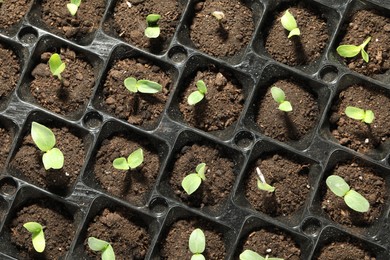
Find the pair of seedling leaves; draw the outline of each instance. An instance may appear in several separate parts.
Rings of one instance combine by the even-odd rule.
[[[190,195],[198,189],[201,183],[201,182],[206,180],[205,173],[206,169],[206,165],[205,163],[201,163],[199,164],[198,164],[195,170],[197,172],[188,174],[182,181],[181,185],[187,194]]]
[[[204,233],[201,229],[197,228],[198,229],[193,230],[191,234],[190,233],[189,241],[188,245],[190,250],[193,255],[192,254],[191,260],[205,260],[205,258],[202,253],[205,251],[206,243],[206,239]]]

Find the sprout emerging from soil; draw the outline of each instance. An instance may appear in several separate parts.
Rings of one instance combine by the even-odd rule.
[[[206,165],[205,163],[201,163],[197,165],[196,169],[196,173],[191,173],[186,176],[183,180],[181,184],[183,188],[186,192],[189,196],[190,195],[198,189],[203,179],[204,182],[206,179],[205,177]]]
[[[55,53],[53,53],[50,58],[49,60],[49,64],[50,70],[53,75],[54,76],[58,77],[58,79],[62,81],[61,74],[65,69],[66,67],[65,63],[63,63],[59,54]]]
[[[359,193],[354,190],[350,189],[350,186],[346,183],[344,179],[339,176],[335,175],[331,175],[326,179],[326,183],[328,187],[336,196],[343,197],[345,202],[352,210],[363,213],[368,211],[370,206],[368,201]]]
[[[103,240],[98,239],[94,237],[89,237],[88,240],[88,245],[91,250],[96,251],[100,251],[102,254],[101,259],[104,260],[115,260],[115,254],[112,246],[107,242]]]
[[[124,84],[127,89],[131,92],[135,93],[139,92],[141,93],[152,94],[160,92],[162,90],[162,86],[156,82],[147,80],[138,80],[138,81],[133,77],[129,77],[124,80]]]
[[[290,10],[286,10],[285,14],[281,17],[281,23],[284,28],[290,32],[288,36],[288,38],[289,38],[296,35],[297,36],[301,35],[300,34],[300,30],[297,25],[297,23],[294,17],[289,11]]]
[[[67,4],[67,8],[72,16],[75,16],[81,3],[81,0],[70,0],[70,3]]]
[[[239,260],[285,260],[282,258],[274,258],[268,257],[268,255],[265,256],[267,257],[263,257],[257,253],[251,250],[245,250],[244,252],[240,254],[239,258],[241,259]]]
[[[194,105],[200,102],[204,97],[207,92],[207,88],[206,85],[203,80],[199,80],[196,82],[197,90],[193,92],[188,96],[187,101],[189,105]]]
[[[205,260],[205,257],[201,254],[204,252],[206,244],[206,239],[204,234],[202,230],[198,228],[193,231],[192,232],[189,239],[189,248],[192,254],[191,260]]]
[[[288,112],[292,111],[292,106],[290,102],[286,100],[285,99],[285,94],[283,90],[277,87],[273,86],[271,89],[271,94],[274,100],[278,103],[279,103],[279,110],[286,112]]]
[[[31,135],[34,142],[39,149],[44,153],[42,156],[42,160],[45,170],[54,169],[62,169],[64,162],[64,156],[62,152],[58,148],[54,148],[56,143],[56,139],[52,131],[47,127],[36,122],[32,122],[31,131]]]
[[[362,44],[358,46],[352,45],[340,45],[336,50],[339,55],[343,57],[348,58],[354,57],[359,54],[359,51],[361,53],[362,57],[365,62],[369,62],[369,56],[367,52],[364,49],[371,39],[371,37],[368,37]]]
[[[147,27],[144,32],[145,36],[149,38],[155,38],[159,37],[160,33],[160,29],[157,23],[161,17],[159,14],[150,14],[146,17]]]
[[[257,185],[258,189],[269,192],[274,192],[276,188],[266,183],[265,178],[261,171],[258,167],[256,167],[256,171],[258,176],[257,183]]]
[[[117,158],[113,161],[113,166],[115,169],[122,170],[126,170],[126,171],[130,169],[132,170],[136,168],[142,164],[144,159],[143,152],[142,148],[139,148],[130,154],[127,159],[123,157]]]
[[[211,14],[219,21],[217,22],[221,22],[225,17],[224,13],[221,11],[213,11]]]
[[[359,108],[351,106],[347,106],[345,110],[345,114],[349,117],[356,120],[360,120],[365,123],[370,124],[372,123],[375,118],[374,114],[372,110],[366,110]]]
[[[36,222],[28,222],[23,225],[24,229],[25,227],[31,234],[32,232],[32,240],[33,248],[34,248],[36,252],[40,253],[44,251],[45,247],[45,239],[43,229],[44,227],[40,224]]]

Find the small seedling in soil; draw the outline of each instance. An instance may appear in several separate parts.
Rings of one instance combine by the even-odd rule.
[[[70,0],[70,3],[67,4],[67,8],[72,16],[75,16],[81,3],[81,0]]]
[[[141,147],[130,154],[127,159],[123,157],[117,158],[113,161],[113,167],[119,170],[127,170],[131,169],[132,170],[136,168],[142,164],[144,159],[143,155],[143,151]]]
[[[225,17],[224,13],[221,11],[215,11],[211,13],[218,21],[219,22],[221,22]]]
[[[366,110],[359,108],[351,106],[347,106],[345,110],[345,114],[349,117],[356,120],[360,120],[365,123],[370,124],[372,123],[375,118],[374,114],[372,110]]]
[[[335,175],[331,175],[326,179],[326,183],[328,187],[336,196],[343,197],[345,202],[347,206],[354,210],[358,212],[362,212],[363,213],[368,211],[370,206],[368,201],[360,194],[354,190],[350,189],[350,187],[344,180],[344,179],[339,176]]]
[[[290,32],[288,36],[288,38],[289,38],[296,35],[297,36],[301,35],[300,34],[300,30],[297,25],[297,23],[294,17],[289,11],[290,10],[286,10],[285,14],[281,17],[281,22],[283,27]]]
[[[205,163],[201,163],[197,165],[196,169],[196,173],[191,173],[186,176],[183,180],[181,185],[188,195],[190,195],[198,189],[203,179],[204,182],[206,179],[205,177],[206,165]]]
[[[45,170],[54,169],[62,169],[64,162],[64,155],[59,149],[54,147],[56,143],[56,139],[53,132],[47,127],[36,122],[32,122],[31,129],[31,136],[36,146],[44,153],[42,156],[42,160]]]
[[[94,237],[89,237],[88,240],[88,245],[91,250],[96,251],[100,251],[102,254],[101,259],[104,260],[115,260],[115,256],[113,248],[109,243],[103,240],[98,239]]]
[[[251,250],[245,250],[244,252],[240,254],[239,258],[241,259],[239,260],[285,260],[282,258],[278,258],[268,257],[268,255],[265,256],[267,257],[263,257],[257,253]]]
[[[53,75],[54,76],[58,77],[58,79],[62,81],[61,74],[65,69],[66,65],[62,61],[59,54],[55,53],[53,53],[50,58],[49,60],[49,64],[50,70]]]
[[[286,100],[285,99],[285,94],[283,90],[277,87],[273,86],[271,89],[271,94],[274,100],[278,103],[279,103],[279,110],[286,112],[288,112],[292,111],[292,106],[290,102]]]
[[[191,260],[205,260],[205,257],[201,254],[204,252],[206,244],[206,239],[204,234],[202,230],[198,228],[193,231],[192,232],[189,239],[189,248],[192,254]]]
[[[124,80],[124,84],[127,89],[131,92],[135,93],[139,92],[141,93],[152,94],[160,92],[162,90],[162,86],[156,82],[151,81],[147,80],[138,80],[138,81],[133,77],[129,77]]]
[[[159,14],[150,14],[146,17],[147,27],[144,32],[145,36],[149,38],[157,38],[160,34],[160,29],[157,23],[161,17]]]
[[[23,225],[24,229],[25,227],[31,234],[32,232],[32,243],[34,248],[36,252],[40,253],[44,251],[45,247],[45,239],[43,229],[44,227],[40,224],[36,222],[28,222]]]
[[[206,85],[203,80],[198,80],[196,84],[197,88],[197,90],[193,92],[188,96],[187,101],[189,105],[194,105],[200,102],[204,97],[207,92],[207,88]]]
[[[354,57],[359,54],[359,51],[361,53],[362,57],[365,62],[369,62],[369,56],[367,52],[364,49],[371,39],[371,37],[368,37],[362,44],[358,46],[352,45],[340,45],[336,50],[339,55],[343,57],[348,58]]]
[[[261,171],[258,167],[256,167],[256,171],[258,176],[257,183],[257,185],[258,189],[269,192],[274,192],[276,188],[266,183],[265,178]]]

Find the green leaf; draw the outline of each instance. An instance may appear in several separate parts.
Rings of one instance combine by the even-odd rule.
[[[251,250],[246,250],[240,254],[239,259],[242,260],[264,260],[264,257],[263,257],[257,253]]]
[[[194,105],[198,103],[204,98],[204,94],[199,91],[195,91],[191,93],[188,97],[187,101],[189,105]]]
[[[347,205],[352,209],[358,212],[359,212],[363,213],[368,211],[370,206],[369,202],[360,194],[357,192],[353,190],[349,190],[344,197],[344,200]]]
[[[23,227],[27,229],[30,233],[38,233],[43,229],[42,225],[38,224],[40,223],[34,222],[28,222],[24,224]]]
[[[98,239],[94,237],[89,237],[88,240],[88,245],[91,250],[96,251],[102,251],[106,249],[108,247],[109,243],[103,240]]]
[[[129,77],[125,79],[124,82],[125,87],[131,92],[135,93],[138,92],[137,85],[137,80],[133,77]]]
[[[158,27],[147,27],[144,32],[146,37],[151,38],[157,38],[159,36],[160,32],[160,28]]]
[[[279,107],[279,110],[286,112],[288,112],[292,111],[292,106],[290,102],[288,101],[284,101],[279,105],[278,109]]]
[[[204,234],[202,230],[198,228],[193,231],[192,232],[189,239],[189,247],[190,251],[194,254],[200,254],[204,252],[206,243],[206,239]]]
[[[269,192],[274,192],[275,189],[276,188],[266,183],[261,182],[261,180],[257,179],[257,185],[258,189]]]
[[[360,46],[363,50],[369,42],[370,42],[371,38],[372,37],[368,37]]]
[[[141,147],[130,154],[127,159],[127,163],[131,170],[136,168],[143,163],[144,158],[143,155],[143,151]]]
[[[44,235],[43,228],[39,223],[35,222],[28,222],[23,225],[31,234],[32,232],[32,243],[35,250],[40,253],[44,251],[45,247],[45,239]]]
[[[206,180],[205,174],[206,164],[204,163],[200,163],[202,164],[198,164],[196,168],[196,171],[199,176],[202,180]]]
[[[339,55],[343,57],[350,58],[350,57],[354,57],[361,51],[361,47],[360,46],[350,45],[340,45],[336,50]]]
[[[41,151],[46,152],[53,148],[56,142],[55,136],[51,130],[45,126],[36,122],[32,122],[31,129],[31,135],[33,140],[36,145]]]
[[[50,70],[53,75],[58,77],[61,81],[61,76],[60,74],[64,71],[66,66],[65,63],[62,62],[59,54],[55,53],[53,54],[52,54],[49,60],[49,64]]]
[[[202,80],[198,80],[196,83],[197,88],[199,92],[205,95],[207,92],[207,88],[205,82]]]
[[[274,100],[278,103],[283,103],[281,102],[285,101],[285,95],[284,91],[281,88],[274,86],[271,89],[271,94]]]
[[[106,249],[102,252],[102,260],[115,260],[115,254],[112,246],[109,244]]]
[[[286,30],[291,31],[296,28],[298,27],[296,21],[294,17],[289,11],[290,10],[286,10],[285,14],[281,17],[281,21],[282,25]]]
[[[53,169],[60,169],[63,167],[64,161],[64,156],[62,152],[57,148],[52,148],[52,149],[43,154],[42,159],[44,167],[46,170]]]
[[[143,93],[152,94],[160,92],[162,90],[162,86],[156,82],[151,81],[147,80],[138,80],[137,83],[137,88],[139,92]]]
[[[363,121],[368,124],[371,124],[375,118],[374,114],[372,110],[366,110],[365,113]]]
[[[128,164],[126,158],[122,157],[118,158],[116,158],[113,162],[113,166],[115,169],[122,170],[128,170],[130,169]]]
[[[356,120],[363,120],[365,116],[365,111],[363,109],[355,107],[349,106],[347,106],[345,110],[345,114],[349,117]]]
[[[205,257],[201,254],[194,254],[193,256],[192,254],[191,260],[205,260]]]
[[[149,14],[146,18],[146,20],[148,24],[148,25],[156,23],[161,17],[159,14]]]
[[[77,5],[72,3],[68,3],[67,6],[67,8],[72,16],[75,16],[77,12],[78,8],[78,7]]]
[[[295,29],[291,30],[288,36],[288,38],[291,38],[293,36],[299,36],[300,34],[300,29],[298,28],[293,28]]]
[[[369,61],[369,56],[367,52],[362,48],[361,50],[361,54],[364,61],[368,63]]]
[[[337,196],[342,197],[344,197],[346,193],[350,190],[350,186],[344,181],[344,179],[339,176],[335,175],[330,175],[326,180],[326,184],[331,191]]]
[[[181,184],[184,190],[185,190],[188,195],[190,195],[198,189],[202,181],[200,177],[197,173],[191,173],[184,178]]]

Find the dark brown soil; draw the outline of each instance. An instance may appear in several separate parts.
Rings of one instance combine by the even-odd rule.
[[[223,155],[218,149],[203,145],[194,144],[194,145],[183,147],[180,153],[176,154],[171,176],[169,182],[173,190],[174,194],[178,196],[182,201],[194,207],[215,206],[221,206],[227,199],[235,180],[235,175],[233,171],[234,163]],[[196,166],[201,163],[206,163],[206,171],[205,175],[206,179],[195,192],[188,196],[181,185],[182,180],[190,173],[196,172],[195,171]]]
[[[56,147],[60,149],[64,155],[64,165],[62,169],[56,170],[45,170],[42,161],[42,153],[34,143],[30,134],[24,137],[23,142],[12,160],[9,167],[21,174],[23,179],[57,194],[65,195],[74,184],[79,174],[84,163],[86,153],[84,149],[83,141],[72,133],[65,127],[61,128],[51,128],[56,138]]]
[[[319,112],[318,104],[314,96],[299,85],[290,80],[280,80],[269,86],[265,95],[263,96],[257,109],[256,122],[262,133],[268,136],[283,142],[291,140],[299,140],[309,132],[315,125]],[[290,112],[285,112],[278,109],[279,104],[273,99],[270,90],[272,86],[280,87],[285,93],[286,99],[291,103],[293,110]]]
[[[252,11],[239,0],[222,0],[218,1],[210,0],[204,0],[195,4],[195,12],[190,29],[190,38],[198,49],[210,55],[219,57],[224,56],[232,56],[247,46],[250,40],[254,30],[254,24],[252,15]],[[222,11],[226,17],[219,22],[211,13],[215,11]]]
[[[0,5],[0,28],[8,28],[20,22],[30,8],[30,4],[34,1],[28,0],[8,0],[10,1],[5,1],[1,4]]]
[[[117,61],[109,71],[103,89],[103,102],[102,106],[110,113],[119,118],[127,121],[132,124],[148,127],[156,127],[169,95],[169,92],[173,85],[170,75],[166,73],[159,67],[141,58],[136,59],[128,59]],[[124,80],[128,77],[133,77],[138,80],[143,79],[154,81],[162,85],[162,91],[158,93],[154,94],[132,93],[124,87]]]
[[[194,127],[207,131],[211,131],[222,130],[228,127],[238,120],[238,118],[243,109],[244,100],[244,96],[242,92],[242,88],[237,80],[227,73],[223,71],[219,71],[215,68],[211,68],[206,71],[198,71],[194,79],[189,84],[181,96],[181,100],[179,106],[180,112],[183,114],[184,120]],[[207,87],[207,92],[203,100],[192,106],[188,104],[187,99],[191,93],[197,90],[196,83],[199,80],[203,80]]]
[[[17,246],[18,251],[18,257],[21,259],[60,259],[66,255],[72,241],[74,237],[76,228],[73,223],[73,218],[64,211],[58,203],[54,204],[54,203],[47,204],[46,202],[42,201],[25,207],[18,212],[10,225],[11,233],[11,242]],[[44,228],[44,232],[46,244],[44,252],[38,254],[33,248],[31,238],[31,233],[26,230],[23,226],[24,223],[33,221],[39,223],[46,228]]]
[[[81,3],[75,16],[72,16],[67,8],[66,3],[61,0],[44,0],[42,3],[42,10],[41,17],[48,27],[56,33],[70,39],[80,40],[87,35],[93,33],[98,28],[105,9],[106,0],[83,0]]]
[[[390,136],[390,121],[388,120],[390,117],[390,95],[382,90],[378,91],[372,88],[365,87],[361,85],[352,85],[341,92],[332,107],[331,115],[329,120],[332,135],[338,140],[340,144],[346,146],[359,152],[365,153],[373,149],[386,142]],[[369,109],[374,112],[375,118],[373,122],[369,125],[361,121],[352,119],[346,116],[344,111],[347,106],[353,106],[365,109]]]
[[[357,244],[358,243],[340,242],[333,242],[323,248],[322,249],[318,257],[313,259],[323,260],[336,259],[341,260],[364,259],[370,260],[374,260],[376,259],[375,255],[374,255],[369,252],[364,250],[361,245]]]
[[[202,221],[198,219],[193,219],[189,220],[180,220],[174,223],[170,228],[165,238],[163,238],[162,243],[160,255],[161,259],[191,259],[192,253],[190,252],[188,244],[189,238],[193,230],[200,228],[204,233],[206,240],[206,247],[203,256],[207,259],[214,260],[212,259],[218,260],[225,259],[226,251],[225,246],[223,240],[223,235],[215,230],[213,227],[213,223],[207,222]]]
[[[354,162],[348,162],[350,163],[340,164],[333,169],[331,174],[340,176],[348,183],[350,187],[358,192],[368,200],[370,204],[370,208],[368,212],[362,213],[357,212],[349,208],[344,201],[344,199],[333,194],[327,187],[324,178],[323,185],[321,189],[322,197],[322,202],[321,204],[323,209],[333,221],[351,227],[355,226],[360,227],[367,227],[375,222],[381,215],[384,208],[384,204],[386,200],[386,187],[385,180],[377,175],[375,171],[370,167]]]
[[[259,159],[256,161],[253,168],[251,168],[250,175],[246,182],[245,193],[246,197],[252,206],[257,210],[270,215],[273,217],[280,216],[289,216],[303,206],[310,189],[308,178],[309,165],[302,164],[283,156],[276,154],[263,160]],[[273,193],[257,189],[257,178],[256,167],[259,167],[267,183],[275,187],[275,191]]]
[[[361,45],[368,37],[372,37],[371,41],[368,44],[365,49],[369,55],[369,62],[367,63],[363,60],[360,53],[356,56],[352,58],[345,58],[344,61],[349,68],[357,72],[368,76],[372,76],[376,74],[382,74],[389,70],[390,66],[390,18],[378,15],[375,11],[365,10],[362,10],[355,12],[351,19],[344,26],[345,34],[341,41],[340,45],[344,44],[353,45]]]
[[[10,149],[12,144],[13,140],[9,132],[5,129],[0,127],[0,169],[3,169],[5,165],[8,155]]]
[[[145,258],[150,243],[150,239],[147,230],[131,220],[122,213],[118,211],[111,211],[108,209],[104,209],[102,213],[96,216],[90,224],[88,228],[86,241],[84,243],[89,256],[101,260],[101,253],[90,250],[87,244],[88,237],[94,237],[109,242],[113,248],[115,253],[116,259],[127,259],[140,260]]]
[[[41,106],[56,113],[63,115],[68,115],[79,112],[85,107],[91,95],[95,82],[92,66],[82,59],[73,51],[69,49],[64,49],[62,47],[60,53],[62,61],[67,65],[63,73],[61,72],[62,82],[56,77],[51,74],[48,61],[52,53],[46,52],[41,55],[41,63],[36,66],[31,73],[34,79],[30,84],[30,90],[32,95]]]
[[[288,31],[284,29],[280,21],[286,10],[283,11],[276,14],[271,26],[268,30],[268,34],[265,40],[265,47],[272,58],[278,61],[291,66],[302,65],[308,64],[320,58],[322,52],[325,47],[328,40],[328,31],[326,21],[321,17],[311,10],[300,6],[288,8],[289,12],[295,17],[299,30],[300,28],[301,35],[288,38]]]
[[[111,31],[113,28],[118,36],[122,38],[127,42],[142,48],[147,49],[155,53],[159,53],[167,49],[175,31],[180,19],[183,7],[178,0],[150,0],[146,1],[142,0],[119,0],[116,4],[113,16],[106,25],[106,30]],[[147,25],[146,20],[146,16],[153,13],[162,15],[158,23],[160,30],[160,37],[153,39],[149,39],[144,35],[144,31]]]
[[[109,193],[136,204],[141,205],[146,202],[146,197],[153,187],[159,171],[159,166],[160,164],[158,155],[154,151],[145,141],[137,140],[137,142],[121,136],[114,136],[114,137],[104,140],[96,156],[96,161],[94,167],[95,176],[101,187]],[[136,169],[127,171],[115,169],[112,164],[115,159],[119,157],[127,157],[138,148],[142,148],[144,153],[144,162],[138,167]]]
[[[19,61],[16,55],[11,50],[4,48],[0,43],[0,99],[7,97],[15,88],[19,79],[20,73],[20,66]],[[1,9],[3,7],[0,7],[0,11]],[[2,18],[0,15],[0,19]]]

